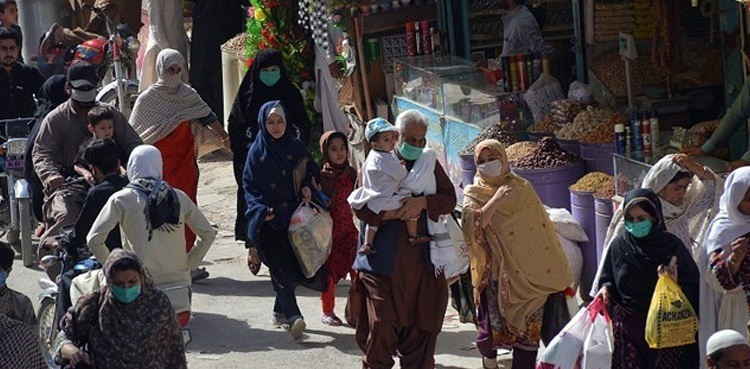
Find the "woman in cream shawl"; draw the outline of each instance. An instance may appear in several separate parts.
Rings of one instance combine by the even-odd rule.
[[[552,224],[539,198],[530,183],[510,172],[504,146],[496,140],[485,140],[476,146],[474,155],[478,170],[474,185],[465,188],[462,227],[471,258],[472,281],[476,281],[475,299],[479,308],[479,328],[477,346],[483,357],[483,367],[496,368],[496,348],[513,349],[513,369],[534,368],[541,328],[544,303],[549,295],[562,291],[572,283],[566,256],[560,246]]]

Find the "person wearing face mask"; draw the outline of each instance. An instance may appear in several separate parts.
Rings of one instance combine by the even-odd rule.
[[[63,323],[63,329],[55,360],[60,364],[70,364],[73,368],[84,367],[99,369],[124,369],[129,368],[176,369],[187,368],[185,348],[173,308],[168,297],[157,288],[142,260],[133,252],[119,249],[112,252],[104,265],[104,271],[107,281],[107,286],[82,297],[76,306],[68,312]]]
[[[239,242],[247,242],[246,231],[247,221],[243,215],[247,209],[242,185],[243,171],[250,146],[259,133],[258,121],[260,108],[269,101],[280,101],[284,107],[288,129],[293,135],[297,136],[305,146],[309,145],[311,125],[302,96],[298,88],[292,84],[283,63],[283,56],[277,49],[262,49],[257,54],[241,83],[228,120],[228,128],[233,156],[233,166],[235,179],[238,187],[237,193],[235,231],[235,239]]]
[[[129,155],[134,148],[142,143],[141,139],[122,114],[113,107],[96,101],[96,88],[99,82],[94,65],[84,62],[77,62],[68,69],[66,88],[70,91],[70,98],[53,110],[43,119],[31,153],[34,168],[44,187],[45,202],[43,208],[46,228],[40,239],[39,257],[49,254],[54,246],[54,238],[63,228],[74,224],[79,214],[81,203],[89,186],[75,181],[66,183],[66,178],[76,176],[73,167],[81,145],[92,137],[88,127],[88,112],[95,106],[101,106],[111,110],[114,116],[113,123],[114,132],[113,138],[122,151]],[[47,270],[52,278],[56,277],[55,270]]]
[[[12,270],[15,253],[8,244],[0,243],[0,314],[22,322],[34,330],[37,325],[37,321],[31,301],[28,297],[8,287],[7,282],[9,276]]]
[[[599,293],[606,303],[614,304],[613,322],[615,343],[612,364],[612,369],[639,368],[697,368],[699,364],[697,344],[661,349],[650,349],[645,339],[646,318],[659,275],[666,274],[677,283],[698,315],[699,313],[699,271],[690,253],[679,238],[667,231],[659,197],[650,189],[635,189],[626,194],[623,207],[626,232],[615,238],[602,264],[601,282],[602,287]],[[670,262],[676,258],[676,264]]]
[[[555,49],[545,42],[542,37],[539,24],[531,12],[526,5],[527,0],[498,0],[500,7],[509,11],[501,17],[504,28],[502,33],[503,39],[503,45],[502,56],[512,56],[521,54],[538,53],[552,53]]]
[[[573,281],[567,259],[560,245],[552,223],[537,194],[529,182],[511,172],[504,146],[496,140],[484,140],[477,145],[474,152],[477,173],[473,184],[464,189],[464,203],[461,221],[465,241],[470,254],[472,281],[475,287],[476,304],[478,308],[478,332],[476,345],[482,357],[483,368],[497,369],[497,348],[512,350],[513,369],[531,369],[535,367],[545,302],[550,295],[563,292]]]
[[[350,310],[346,320],[356,323],[356,341],[363,352],[363,368],[391,368],[394,364],[394,357],[399,356],[401,368],[432,368],[434,364],[435,345],[442,326],[447,306],[448,294],[446,279],[433,260],[433,253],[429,243],[417,248],[409,243],[409,236],[404,221],[417,218],[419,234],[427,234],[428,220],[438,221],[440,216],[449,214],[455,209],[456,197],[454,188],[435,156],[429,157],[431,150],[425,150],[427,126],[425,117],[415,110],[407,110],[398,115],[396,121],[399,137],[396,147],[396,156],[403,161],[408,171],[421,171],[424,182],[423,193],[406,198],[399,209],[375,213],[366,206],[354,211],[356,216],[367,225],[377,226],[378,230],[373,244],[377,252],[369,255],[357,253],[353,267],[357,273],[349,298]],[[365,227],[360,227],[360,238],[364,237]]]

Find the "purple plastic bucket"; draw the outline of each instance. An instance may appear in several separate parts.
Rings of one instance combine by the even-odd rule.
[[[578,140],[558,140],[558,143],[561,148],[572,153],[579,155],[581,154],[580,144]]]
[[[543,204],[553,208],[565,208],[570,210],[570,199],[568,187],[579,179],[584,175],[584,166],[582,161],[563,167],[536,169],[519,169],[511,168],[513,172],[531,183],[541,200]]]
[[[551,133],[535,133],[529,132],[528,135],[528,140],[532,142],[538,142],[541,138],[546,137],[552,137],[555,135]]]
[[[612,200],[607,198],[594,198],[596,236],[597,263],[603,256],[604,244],[608,228],[612,219],[613,211]]]
[[[462,187],[464,188],[472,184],[473,184],[473,180],[476,173],[476,166],[473,154],[460,154],[459,157],[462,179]]]
[[[615,151],[615,143],[580,143],[580,154],[584,160],[587,173],[594,172],[602,172],[610,175],[614,175],[614,169],[612,155]]]
[[[579,242],[583,258],[583,268],[581,278],[581,285],[580,287],[582,291],[589,291],[598,266],[596,238],[595,204],[592,192],[571,191],[570,190],[571,212],[574,219],[581,225],[589,239],[589,242]]]

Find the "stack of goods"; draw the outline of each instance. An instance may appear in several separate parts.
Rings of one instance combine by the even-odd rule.
[[[505,129],[500,123],[494,124],[488,127],[473,139],[464,149],[460,154],[462,155],[467,154],[473,154],[476,145],[485,140],[492,139],[497,140],[507,147],[519,141],[514,133]]]
[[[613,186],[613,177],[607,174],[600,172],[591,172],[580,179],[574,184],[568,188],[572,191],[583,192],[587,192],[594,193],[600,190],[605,189]]]
[[[591,143],[615,143],[615,126],[618,124],[627,124],[626,118],[622,113],[614,112],[609,115],[605,121],[601,123],[598,127],[580,137],[580,142]]]
[[[652,7],[651,0],[635,0],[633,4],[634,8],[635,23],[635,27],[633,31],[633,36],[635,40],[650,40],[652,36],[654,18],[651,9]]]
[[[597,129],[607,118],[609,114],[603,110],[588,106],[585,111],[583,111],[576,116],[573,123],[564,125],[562,128],[555,133],[558,139],[569,140],[579,140],[585,135]]]
[[[221,47],[224,50],[230,51],[234,51],[238,53],[244,54],[247,47],[247,41],[250,35],[246,32],[243,32],[224,43]]]
[[[531,152],[523,158],[517,161],[513,167],[519,169],[531,169],[552,168],[568,166],[577,162],[582,161],[580,157],[572,153],[561,148],[556,140],[552,137],[543,137],[535,148]]]
[[[552,134],[561,128],[563,124],[558,122],[553,113],[549,113],[540,120],[528,127],[527,131],[530,133],[543,134]]]
[[[623,97],[627,96],[627,92],[625,64],[619,54],[619,50],[616,48],[597,55],[592,64],[591,69],[602,84],[608,89],[610,93],[616,97]],[[631,76],[633,91],[634,95],[639,95],[643,93],[643,87],[651,85],[655,86],[664,84],[665,76],[663,72],[654,69],[651,59],[651,54],[639,52],[638,58],[631,62]]]
[[[506,153],[508,161],[512,163],[515,163],[529,155],[534,151],[538,144],[535,142],[526,141],[522,141],[511,145],[506,148]]]
[[[572,122],[576,117],[583,109],[581,105],[577,101],[569,99],[563,99],[552,102],[550,111],[557,123],[561,124],[566,124]]]
[[[695,147],[700,147],[710,138],[718,126],[720,121],[718,120],[714,120],[710,121],[705,121],[697,124],[687,130],[687,135],[689,139],[689,144],[686,146]],[[728,149],[725,147],[721,147],[712,153],[712,156],[722,159],[728,159]]]
[[[629,2],[599,2],[594,5],[594,37],[596,42],[613,42],[618,41],[620,33],[624,33],[631,34],[635,28],[635,23],[633,3]]]

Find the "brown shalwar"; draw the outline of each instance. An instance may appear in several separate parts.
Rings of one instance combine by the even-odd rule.
[[[406,369],[432,369],[434,365],[434,353],[438,334],[442,327],[448,299],[448,289],[444,276],[436,276],[429,264],[429,246],[417,247],[409,245],[405,224],[401,222],[399,229],[398,242],[391,276],[384,276],[360,271],[353,284],[352,298],[361,301],[356,328],[356,341],[364,353],[363,369],[379,369],[392,368],[396,354],[400,359],[400,367]],[[441,166],[437,163],[435,170],[437,192],[433,195],[427,195],[427,214],[435,221],[439,215],[448,214],[455,209],[456,199],[454,188]],[[381,224],[383,214],[374,214],[366,206],[356,212],[357,216],[368,224]]]

